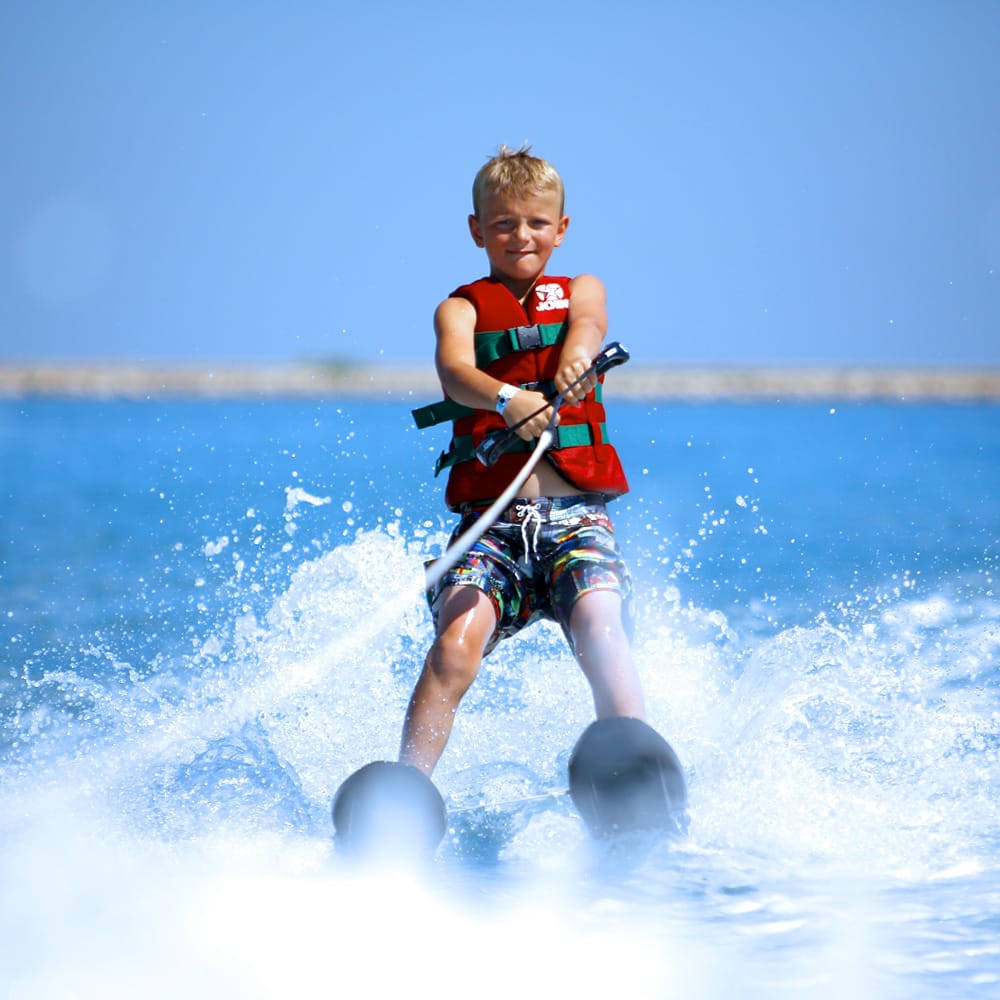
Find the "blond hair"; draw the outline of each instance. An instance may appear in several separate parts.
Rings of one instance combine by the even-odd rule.
[[[565,197],[563,181],[554,167],[546,161],[531,154],[531,146],[526,144],[516,151],[502,144],[497,153],[486,162],[476,175],[473,186],[473,203],[474,213],[477,218],[484,202],[488,196],[511,196],[519,198],[551,191],[558,194],[560,203],[559,214],[563,214]]]

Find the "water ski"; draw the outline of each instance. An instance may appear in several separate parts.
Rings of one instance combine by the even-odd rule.
[[[569,763],[570,796],[593,836],[604,837],[617,833],[651,829],[677,833],[685,831],[687,798],[686,783],[679,759],[665,739],[644,722],[633,718],[613,718],[595,721],[584,731],[573,750]]]
[[[349,776],[339,788],[331,804],[337,849],[355,856],[432,857],[445,833],[447,817],[444,801],[430,778],[417,768],[399,763],[379,761],[367,764]]]

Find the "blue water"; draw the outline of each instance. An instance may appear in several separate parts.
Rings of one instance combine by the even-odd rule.
[[[0,997],[236,997],[440,995],[442,979],[487,997],[991,997],[1000,994],[1000,408],[984,405],[693,405],[616,402],[614,429],[634,490],[612,507],[641,597],[635,646],[653,721],[688,767],[692,820],[687,840],[665,845],[647,839],[600,848],[588,841],[564,793],[567,752],[590,718],[589,694],[555,627],[541,626],[499,648],[467,699],[436,780],[451,809],[451,828],[432,871],[355,871],[331,850],[328,804],[341,779],[369,759],[394,757],[402,714],[432,632],[420,589],[422,559],[438,552],[452,523],[429,471],[442,439],[410,428],[407,402],[106,402],[3,400],[0,412]]]

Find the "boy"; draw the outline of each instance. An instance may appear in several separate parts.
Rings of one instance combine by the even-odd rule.
[[[538,438],[553,417],[545,391],[567,392],[558,416],[557,440],[522,486],[521,495],[428,595],[437,633],[410,701],[403,728],[399,761],[431,774],[445,748],[460,701],[477,676],[482,659],[498,642],[543,616],[559,622],[590,685],[598,718],[644,717],[643,697],[624,626],[631,585],[604,503],[629,489],[616,452],[606,441],[599,385],[591,373],[574,386],[599,352],[607,329],[604,286],[594,275],[560,278],[545,275],[545,267],[567,231],[562,179],[549,163],[530,154],[530,146],[514,151],[504,147],[476,174],[469,228],[475,244],[487,252],[490,276],[458,289],[436,309],[436,370],[455,419],[452,446],[438,464],[450,470],[445,502],[462,516],[453,541],[501,494],[527,460],[527,444],[487,468],[471,451],[488,432],[519,424],[516,435],[528,444]]]

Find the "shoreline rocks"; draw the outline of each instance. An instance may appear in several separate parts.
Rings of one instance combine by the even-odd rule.
[[[94,399],[237,399],[354,397],[429,401],[441,394],[433,369],[423,365],[335,366],[296,364],[190,364],[66,363],[0,364],[0,398],[44,397]],[[696,368],[638,365],[614,371],[607,387],[617,398],[699,402],[744,401],[769,402],[848,400],[907,402],[1000,402],[1000,370],[872,368]]]

